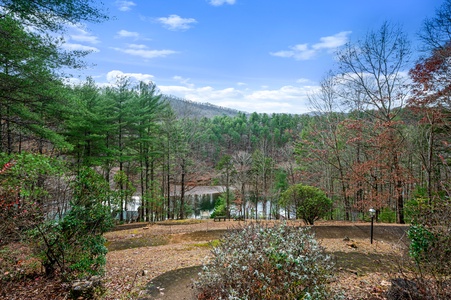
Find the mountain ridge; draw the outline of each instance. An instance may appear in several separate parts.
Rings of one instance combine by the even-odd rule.
[[[234,117],[241,113],[248,115],[249,113],[242,111],[225,107],[223,107],[206,102],[206,103],[195,102],[195,101],[185,99],[170,95],[164,95],[163,99],[168,102],[178,117],[191,117],[200,118],[204,117],[208,118],[212,118],[216,116],[227,116]]]

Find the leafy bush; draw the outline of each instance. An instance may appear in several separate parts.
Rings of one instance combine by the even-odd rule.
[[[411,265],[404,266],[408,271],[402,271],[403,274],[411,274],[404,279],[412,281],[415,288],[407,291],[409,295],[413,299],[412,295],[419,295],[417,299],[451,299],[451,282],[449,279],[451,275],[451,204],[448,198],[438,197],[431,201],[422,201],[425,199],[419,199],[410,207],[412,216],[412,223],[408,231],[408,236],[410,240],[409,254],[413,261]]]
[[[211,214],[211,218],[213,218],[219,216],[227,216],[227,212],[225,194],[224,192],[223,194],[221,194],[215,204],[215,207],[213,213]]]
[[[410,246],[409,253],[421,267],[431,273],[439,273],[447,276],[451,276],[451,223],[450,219],[451,215],[451,204],[447,198],[442,200],[438,198],[429,205],[422,205],[415,214],[408,232],[408,235],[411,241]]]
[[[44,155],[32,154],[24,152],[19,154],[10,154],[0,153],[0,246],[6,245],[11,242],[20,242],[25,236],[24,232],[40,223],[48,212],[43,204],[48,201],[50,188],[48,183],[53,176],[61,176],[63,165],[56,159],[52,159]]]
[[[406,221],[411,223],[416,221],[421,214],[429,209],[429,199],[426,197],[421,195],[417,195],[412,199],[411,199],[405,203],[404,207],[405,219]]]
[[[113,225],[111,214],[108,208],[104,203],[108,196],[109,190],[108,183],[93,170],[86,168],[80,172],[73,186],[73,198],[71,202],[71,207],[62,220],[48,221],[41,224],[30,232],[31,237],[30,242],[48,275],[52,275],[57,271],[66,278],[73,277],[85,277],[91,275],[102,274],[107,250],[105,246],[105,240],[102,234]]]
[[[427,229],[424,225],[418,224],[412,224],[409,229],[407,233],[410,240],[409,253],[412,258],[419,262],[426,260],[431,247],[434,243],[436,239],[433,233]]]
[[[230,230],[212,251],[213,258],[204,268],[196,285],[199,290],[198,299],[331,299],[327,288],[327,284],[332,275],[333,264],[329,256],[325,255],[322,248],[307,228],[291,227],[285,224],[273,226],[272,228],[253,223],[245,227]]]
[[[315,221],[325,216],[330,210],[332,206],[332,200],[328,198],[324,192],[315,187],[302,185],[303,184],[297,184],[290,187],[282,194],[279,202],[282,206],[287,208],[294,207],[296,211],[296,217],[304,220],[308,225],[313,225]]]
[[[396,221],[396,211],[388,207],[387,208],[383,208],[381,209],[378,217],[380,222],[387,223],[395,223]]]

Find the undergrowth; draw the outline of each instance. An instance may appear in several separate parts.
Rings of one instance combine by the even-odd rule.
[[[212,249],[212,259],[204,266],[196,285],[199,291],[198,299],[333,299],[334,297],[329,293],[328,284],[332,276],[333,263],[308,228],[292,227],[285,224],[268,227],[257,223],[253,223],[247,226],[232,229],[224,236],[219,244]]]

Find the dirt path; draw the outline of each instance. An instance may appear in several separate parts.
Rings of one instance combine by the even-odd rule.
[[[195,292],[193,288],[193,281],[197,280],[198,274],[202,268],[201,266],[195,266],[186,268],[170,271],[154,279],[146,286],[147,292],[147,296],[139,299],[142,300],[152,299],[159,300],[174,299],[187,300],[192,300],[196,299]]]
[[[195,299],[192,286],[192,280],[196,278],[201,265],[209,254],[208,241],[220,238],[227,228],[236,226],[238,222],[228,221],[174,226],[170,228],[166,226],[155,225],[146,229],[138,228],[114,232],[107,237],[111,244],[124,243],[130,244],[127,239],[157,240],[164,241],[162,245],[148,246],[109,252],[107,259],[107,271],[111,282],[110,293],[105,299],[116,299],[120,289],[129,291],[128,296],[134,299],[151,300],[180,299],[190,300]],[[391,264],[396,258],[396,246],[402,245],[405,241],[406,226],[388,225],[377,224],[374,228],[374,244],[369,243],[370,227],[367,223],[357,223],[329,224],[325,223],[313,226],[317,237],[321,241],[327,252],[333,256],[337,266],[337,285],[350,285],[348,292],[360,299],[384,299],[382,294],[388,279],[385,274],[390,268]]]

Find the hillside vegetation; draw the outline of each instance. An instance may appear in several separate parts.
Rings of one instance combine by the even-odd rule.
[[[451,125],[450,77],[451,37],[451,0],[446,0],[435,17],[425,21],[420,37],[424,47],[424,57],[413,63],[411,43],[401,27],[387,22],[378,28],[370,29],[363,39],[350,42],[336,51],[336,67],[320,84],[316,93],[308,97],[317,114],[308,115],[243,113],[206,104],[200,105],[161,94],[154,83],[119,76],[114,84],[100,87],[91,77],[79,85],[67,85],[68,70],[82,67],[85,52],[66,50],[60,46],[64,25],[82,22],[100,22],[109,18],[93,0],[37,1],[0,0],[0,191],[0,280],[15,280],[31,275],[19,265],[21,254],[14,251],[23,247],[35,263],[30,270],[50,276],[58,276],[64,281],[104,274],[107,250],[103,236],[114,224],[133,220],[152,222],[187,218],[198,209],[186,193],[196,185],[219,185],[224,187],[219,208],[223,218],[250,219],[292,219],[298,217],[311,224],[320,218],[350,221],[380,221],[412,224],[410,256],[422,289],[438,299],[449,296],[450,227]],[[140,199],[139,208],[131,212],[130,205],[133,199]],[[375,209],[375,216],[369,215],[369,209]]]
[[[219,116],[225,116],[234,117],[241,113],[245,113],[234,109],[223,107],[218,106],[210,103],[201,103],[179,98],[177,97],[164,95],[164,100],[168,102],[171,108],[174,112],[179,118],[187,117],[192,118],[203,118],[201,117],[211,118]]]

